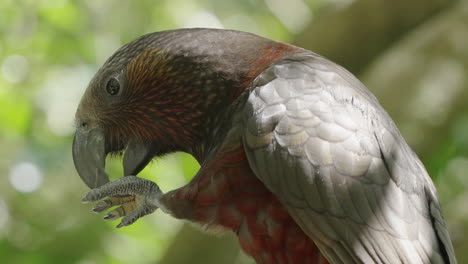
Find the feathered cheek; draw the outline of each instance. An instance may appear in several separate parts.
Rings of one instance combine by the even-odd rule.
[[[159,129],[158,126],[158,118],[154,115],[150,114],[149,111],[135,107],[132,109],[124,110],[123,108],[118,117],[112,118],[106,127],[106,131],[109,139],[111,139],[111,144],[121,147],[133,139],[137,139],[144,142],[150,142],[155,140],[155,135]]]
[[[105,144],[107,153],[108,152],[118,152],[124,149],[126,144],[127,141],[128,143],[128,132],[123,129],[123,128],[112,125],[105,127],[104,132],[106,136],[106,140]]]

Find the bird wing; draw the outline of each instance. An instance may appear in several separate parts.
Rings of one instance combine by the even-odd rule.
[[[315,54],[294,55],[268,68],[254,81],[247,101],[242,111],[242,139],[249,163],[257,177],[276,195],[301,228],[316,244],[331,263],[456,263],[454,252],[441,212],[435,188],[423,165],[404,140],[391,119],[371,93],[350,73],[343,68]]]

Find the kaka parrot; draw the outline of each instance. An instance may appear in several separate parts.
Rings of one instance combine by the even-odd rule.
[[[219,228],[230,230],[236,234],[241,248],[260,264],[287,263],[412,263],[456,263],[455,255],[433,183],[421,162],[405,141],[389,116],[363,84],[344,68],[308,50],[239,31],[210,29],[181,29],[144,35],[125,45],[108,59],[92,79],[81,100],[76,113],[76,129],[72,152],[75,166],[81,178],[92,190],[83,198],[83,202],[97,202],[92,210],[99,213],[118,205],[103,218],[109,220],[123,217],[118,227],[127,226],[158,208],[174,217],[199,223],[208,229]],[[162,192],[156,183],[136,176],[153,158],[179,151],[190,153],[202,167],[189,183],[175,190]],[[111,153],[123,153],[124,177],[111,182],[105,170],[105,157]]]

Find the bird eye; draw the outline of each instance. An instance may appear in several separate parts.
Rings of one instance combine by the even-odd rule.
[[[117,94],[118,93],[120,89],[120,85],[119,81],[115,78],[111,78],[107,83],[106,88],[107,93],[113,96]]]

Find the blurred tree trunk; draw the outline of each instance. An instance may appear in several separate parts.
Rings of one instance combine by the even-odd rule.
[[[295,44],[320,54],[343,66],[355,74],[359,74],[372,60],[404,35],[446,8],[459,1],[451,0],[357,0],[346,8],[334,10],[326,14],[322,14],[301,34],[297,36]]]

